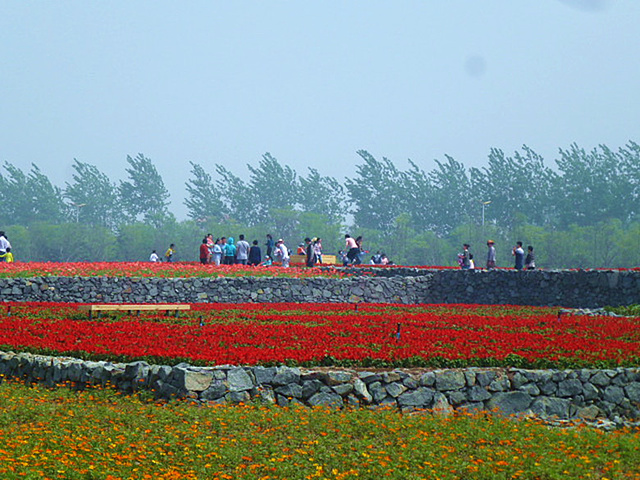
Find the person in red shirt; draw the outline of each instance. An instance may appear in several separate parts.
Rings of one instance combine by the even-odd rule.
[[[210,252],[208,244],[207,238],[204,238],[200,247],[200,260],[202,264],[206,264],[209,263],[210,256]]]

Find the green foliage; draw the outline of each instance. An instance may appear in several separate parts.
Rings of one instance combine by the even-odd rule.
[[[604,310],[615,313],[619,315],[636,317],[640,317],[640,304],[633,304],[633,305],[614,307],[607,306]]]
[[[193,161],[190,180],[186,181],[188,221],[178,222],[168,210],[168,193],[152,161],[142,155],[127,157],[129,178],[117,186],[95,166],[74,160],[72,180],[63,191],[52,185],[35,164],[27,174],[7,161],[0,177],[0,225],[13,239],[16,258],[23,260],[36,259],[81,258],[145,260],[152,249],[165,250],[169,243],[178,244],[180,260],[198,260],[198,245],[206,232],[218,237],[245,234],[248,239],[263,239],[266,232],[285,239],[291,248],[308,236],[322,236],[325,253],[335,253],[344,248],[343,234],[364,235],[364,248],[373,253],[383,250],[395,264],[455,265],[462,243],[471,243],[478,267],[484,265],[486,239],[495,239],[499,266],[512,266],[511,250],[516,240],[535,247],[537,265],[543,268],[631,267],[640,265],[640,145],[630,142],[616,152],[603,145],[588,152],[574,144],[558,153],[557,172],[547,166],[543,158],[526,145],[512,154],[491,148],[485,167],[466,169],[464,165],[450,156],[435,161],[435,168],[427,172],[409,159],[409,168],[403,171],[386,158],[378,160],[365,150],[357,151],[360,162],[343,184],[311,167],[304,177],[266,152],[255,167],[248,164],[249,178],[245,181],[222,165],[215,166],[215,178]],[[74,250],[87,253],[71,253],[64,222],[108,228],[111,233],[104,238],[117,238],[117,249],[112,253],[111,241],[94,248],[79,245],[92,235],[80,235]],[[46,230],[44,223],[63,228]],[[342,225],[347,218],[353,225]]]
[[[0,200],[2,207],[0,214],[3,223],[28,225],[34,222],[45,221],[51,223],[57,223],[64,220],[66,209],[62,199],[62,194],[59,188],[52,185],[48,179],[34,163],[28,174],[6,161],[4,168],[7,173],[6,177],[0,174]]]
[[[203,167],[193,162],[190,162],[192,168],[191,173],[193,178],[186,183],[187,196],[184,202],[188,210],[188,217],[200,224],[206,223],[208,219],[221,219],[225,211],[224,206],[221,200],[221,195],[212,179],[211,175],[206,172]]]
[[[141,221],[160,227],[168,215],[169,194],[160,175],[157,171],[151,160],[140,153],[134,158],[127,156],[127,162],[130,166],[126,170],[129,177],[128,181],[120,182],[119,193],[121,206],[130,221]]]
[[[107,175],[100,171],[94,166],[74,159],[73,170],[73,183],[67,183],[63,196],[70,201],[69,215],[71,221],[114,229],[121,223],[122,218],[118,198],[118,193],[116,185],[110,181]]]
[[[31,226],[29,230],[32,246],[30,260],[39,261],[72,262],[112,261],[116,259],[116,237],[109,229],[102,227],[95,227],[75,223],[55,225],[44,223],[38,223]],[[41,242],[36,239],[43,239]]]
[[[325,216],[331,223],[338,224],[343,223],[345,214],[344,207],[344,189],[340,183],[335,179],[331,177],[321,176],[315,168],[309,168],[309,173],[306,178],[301,176],[297,179],[299,183],[297,192],[300,209],[304,212],[317,214]]]
[[[156,230],[153,226],[138,223],[138,224],[125,225],[120,230],[118,238],[118,258],[125,261],[147,261],[152,250],[157,249],[158,254],[161,258],[164,252],[163,247],[166,249],[169,245],[156,245]]]
[[[390,160],[384,157],[382,161],[377,160],[365,150],[359,150],[358,154],[365,163],[356,166],[356,178],[347,178],[345,184],[349,197],[356,226],[361,228],[383,230],[389,229],[398,215],[403,212],[405,202],[404,195],[405,190],[401,186],[400,172]]]

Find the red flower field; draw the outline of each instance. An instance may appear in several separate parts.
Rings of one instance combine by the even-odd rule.
[[[284,363],[304,365],[431,366],[507,365],[520,366],[611,366],[640,364],[640,319],[593,316],[564,316],[558,321],[557,309],[532,307],[464,305],[399,305],[359,304],[357,312],[353,304],[194,304],[191,311],[178,318],[156,314],[129,315],[122,312],[91,320],[73,304],[33,303],[10,303],[0,308],[0,349],[64,354],[87,358],[119,360],[144,359],[155,362],[174,363],[185,360],[203,364],[261,364]],[[11,316],[4,315],[9,305]]]
[[[336,271],[331,271],[298,267],[283,268],[276,266],[265,267],[259,266],[229,265],[204,265],[194,262],[177,262],[173,263],[165,262],[78,262],[74,263],[46,262],[33,262],[29,263],[0,263],[0,278],[17,277],[75,276],[88,277],[102,276],[115,277],[235,277],[239,276],[286,277],[333,277],[342,276]]]

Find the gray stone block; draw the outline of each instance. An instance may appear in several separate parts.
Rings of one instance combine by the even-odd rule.
[[[351,381],[353,375],[349,372],[339,371],[329,371],[323,374],[322,373],[322,378],[326,384],[332,386],[346,383]]]
[[[583,394],[583,386],[579,379],[569,379],[559,382],[558,386],[557,395],[564,398]]]
[[[228,388],[230,392],[234,392],[245,391],[252,389],[254,385],[251,378],[247,373],[244,368],[240,367],[232,368],[227,372],[227,376]]]
[[[591,377],[590,382],[592,384],[598,387],[605,387],[611,384],[611,377],[608,375],[603,371],[599,371]]]
[[[354,390],[353,384],[349,383],[342,383],[344,384],[334,385],[332,388],[333,391],[338,394],[342,396],[349,394]]]
[[[467,392],[463,390],[455,390],[451,391],[447,391],[446,393],[449,403],[455,406],[467,402]]]
[[[483,387],[487,387],[496,377],[496,372],[492,371],[481,371],[476,373],[476,380],[477,384]]]
[[[285,385],[281,386],[274,389],[275,393],[290,398],[303,398],[303,389],[302,385],[292,383]]]
[[[480,385],[476,385],[468,389],[467,394],[467,399],[471,402],[481,402],[489,399],[492,395],[484,388],[479,386]]]
[[[569,409],[570,401],[566,399],[546,397],[538,397],[531,406],[531,411],[536,414],[545,417],[554,416],[560,418],[567,418],[569,414]]]
[[[435,372],[435,382],[436,390],[441,391],[457,390],[466,387],[466,380],[464,372],[455,370],[447,370],[445,371],[439,371]]]
[[[342,397],[336,393],[318,392],[311,397],[308,402],[310,406],[323,406],[337,408],[342,408],[344,404]]]
[[[282,366],[284,367],[276,367],[276,373],[271,383],[275,386],[285,385],[291,383],[299,383],[301,374],[299,368],[292,368]]]
[[[303,381],[302,386],[302,398],[307,399],[320,390],[320,389],[324,384],[320,380],[316,379],[310,379],[312,380]]]
[[[382,375],[382,381],[385,383],[399,382],[402,379],[400,374],[395,371],[391,371],[393,372],[383,372]]]
[[[378,403],[387,396],[386,390],[381,382],[374,382],[368,386],[368,389],[373,398],[374,403]]]
[[[431,387],[435,385],[435,373],[431,371],[425,373],[420,377],[419,384],[421,386]]]
[[[617,405],[621,403],[624,398],[624,393],[623,389],[617,386],[610,386],[605,389],[603,396],[603,399],[607,402]]]
[[[624,388],[627,397],[631,402],[640,403],[640,382],[633,382],[629,384]]]
[[[209,387],[200,394],[200,398],[204,400],[215,400],[224,396],[228,392],[227,387],[223,381],[216,380],[211,383]]]
[[[373,398],[369,392],[366,385],[363,381],[358,378],[356,378],[353,383],[354,387],[354,391],[356,395],[366,403],[372,403]]]
[[[513,415],[527,410],[531,404],[533,400],[531,396],[523,392],[500,392],[495,394],[486,404],[487,408],[491,410],[496,409],[501,413],[505,415]]]
[[[401,407],[412,406],[410,407],[429,408],[432,404],[433,398],[435,392],[431,389],[425,387],[421,387],[413,391],[408,391],[399,396],[397,400],[399,406]]]
[[[276,367],[269,367],[257,366],[253,368],[254,375],[256,384],[259,385],[271,384],[276,373]]]
[[[434,414],[440,416],[449,416],[453,413],[454,409],[449,403],[446,396],[440,392],[435,392],[433,400],[433,404],[432,409]]]
[[[536,396],[540,394],[540,390],[536,384],[534,383],[528,383],[518,388],[518,390],[528,394],[532,396]]]
[[[395,382],[394,383],[390,383],[385,386],[385,388],[387,392],[391,397],[396,398],[401,394],[405,392],[408,389],[403,385],[399,383]]]
[[[410,376],[408,376],[402,380],[402,384],[408,389],[416,389],[419,385],[418,381],[414,378]]]

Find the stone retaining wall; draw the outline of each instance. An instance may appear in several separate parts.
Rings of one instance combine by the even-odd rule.
[[[417,303],[461,303],[554,306],[585,308],[626,305],[640,303],[640,271],[546,271],[480,270],[368,269],[374,274],[394,276],[350,276],[342,278],[144,278],[72,277],[0,278],[0,301],[44,301],[98,303],[174,303],[225,302],[371,302],[412,304]]]
[[[391,406],[407,411],[418,409],[431,409],[446,414],[458,409],[473,411],[497,410],[504,414],[532,414],[545,418],[581,418],[587,420],[603,418],[619,423],[624,419],[640,419],[640,368],[561,370],[537,370],[473,368],[426,371],[398,370],[384,372],[322,369],[312,370],[288,367],[246,367],[236,366],[194,367],[184,363],[174,366],[150,365],[144,362],[118,363],[84,361],[72,358],[34,355],[26,353],[0,352],[0,381],[5,377],[53,386],[73,382],[76,386],[109,384],[122,391],[129,393],[139,390],[153,390],[157,399],[187,398],[197,403],[213,404],[258,401],[284,406],[295,404],[341,408],[347,406]]]

